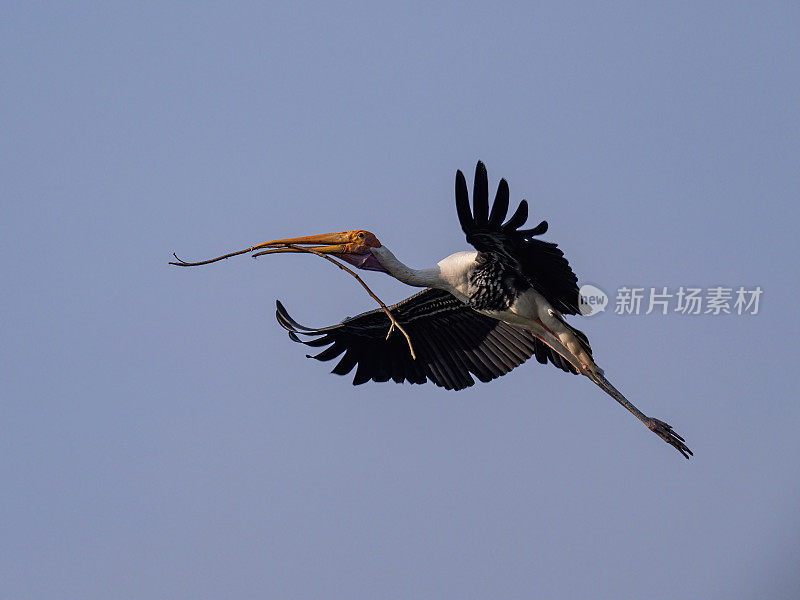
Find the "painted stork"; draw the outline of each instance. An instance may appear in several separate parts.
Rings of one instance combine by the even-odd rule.
[[[556,244],[535,239],[549,229],[546,220],[529,229],[521,229],[528,217],[528,203],[523,199],[511,217],[506,220],[509,207],[509,188],[505,179],[501,179],[490,211],[488,179],[484,163],[477,162],[471,211],[464,173],[457,171],[455,183],[456,209],[461,226],[474,250],[454,253],[430,268],[414,269],[404,264],[369,231],[358,230],[268,241],[247,250],[268,248],[267,252],[292,252],[301,247],[339,258],[359,268],[387,273],[405,284],[426,289],[388,308],[413,342],[416,358],[412,357],[402,335],[386,336],[391,322],[381,309],[366,312],[330,327],[313,328],[298,324],[278,300],[276,314],[279,324],[289,332],[290,339],[314,347],[327,347],[311,358],[324,361],[340,358],[332,372],[343,376],[356,368],[353,384],[393,381],[420,384],[430,381],[446,389],[459,390],[474,385],[473,376],[484,382],[500,377],[534,356],[540,364],[549,362],[561,370],[589,378],[687,459],[693,454],[679,435],[665,422],[645,415],[622,395],[605,377],[602,369],[596,364],[586,335],[566,322],[564,315],[579,315],[579,292],[576,276]]]

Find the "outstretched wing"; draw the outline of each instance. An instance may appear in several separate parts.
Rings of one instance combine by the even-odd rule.
[[[485,165],[479,160],[476,167],[473,195],[473,209],[470,210],[467,185],[462,171],[457,171],[455,188],[457,213],[468,242],[481,252],[494,253],[507,265],[525,277],[535,289],[547,299],[553,307],[565,314],[577,314],[579,297],[577,278],[563,254],[556,244],[532,238],[547,232],[548,224],[544,220],[532,229],[518,229],[526,223],[528,215],[528,206],[526,200],[522,200],[513,215],[505,222],[509,206],[509,189],[506,180],[501,179],[490,213],[488,199],[488,179]]]
[[[446,291],[427,289],[390,307],[392,314],[409,334],[417,356],[417,360],[412,359],[404,336],[399,331],[386,338],[390,323],[385,313],[379,309],[350,318],[337,325],[316,329],[303,326],[290,317],[283,305],[278,301],[276,314],[279,324],[287,330],[291,339],[313,347],[329,346],[311,358],[326,361],[341,357],[332,372],[343,376],[356,368],[353,384],[358,385],[369,381],[384,382],[390,380],[420,384],[429,380],[442,388],[458,390],[474,385],[473,375],[485,383],[509,372],[533,355],[542,363],[549,361],[565,371],[575,372],[571,365],[528,331],[477,313]],[[310,336],[309,340],[301,340],[298,335]]]

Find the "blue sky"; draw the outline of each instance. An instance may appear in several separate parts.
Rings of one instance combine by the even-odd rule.
[[[0,459],[0,598],[356,598],[674,598],[796,598],[800,593],[800,489],[796,295],[800,128],[800,9],[791,3],[440,3],[436,4],[82,3],[11,3],[2,18],[3,212],[0,260],[4,279]],[[589,382],[531,362],[493,383],[456,393],[429,387],[373,383],[355,388],[290,342],[273,318],[276,297],[302,322],[323,326],[374,306],[351,279],[310,256],[241,257],[195,270],[168,267],[172,250],[187,259],[210,257],[272,238],[357,228],[370,229],[407,264],[421,268],[467,246],[456,220],[452,181],[458,167],[471,176],[477,159],[487,164],[491,186],[507,177],[513,201],[526,197],[581,279],[613,293],[620,286],[762,287],[759,315],[613,315],[572,320],[586,333],[608,378],[645,412],[672,423],[696,454],[688,463]],[[414,291],[376,272],[365,279],[388,302]]]

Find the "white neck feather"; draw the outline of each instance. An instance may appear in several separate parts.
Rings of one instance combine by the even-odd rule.
[[[400,281],[409,285],[417,287],[430,287],[448,290],[449,292],[451,286],[444,278],[438,265],[430,268],[417,270],[407,266],[394,256],[392,252],[386,247],[382,246],[377,248],[371,248],[372,253],[385,269],[394,277]]]
[[[467,302],[469,298],[470,280],[470,274],[475,267],[477,251],[464,251],[455,253],[441,260],[436,266],[426,269],[417,270],[409,268],[397,259],[387,247],[371,248],[374,256],[391,275],[400,281],[412,286],[437,288],[451,293],[463,302]]]

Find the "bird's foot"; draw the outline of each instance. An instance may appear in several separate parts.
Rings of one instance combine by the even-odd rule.
[[[649,418],[647,425],[648,428],[659,436],[666,442],[674,447],[687,459],[693,455],[692,451],[686,446],[685,441],[679,434],[675,433],[670,425],[664,422],[654,418]]]

